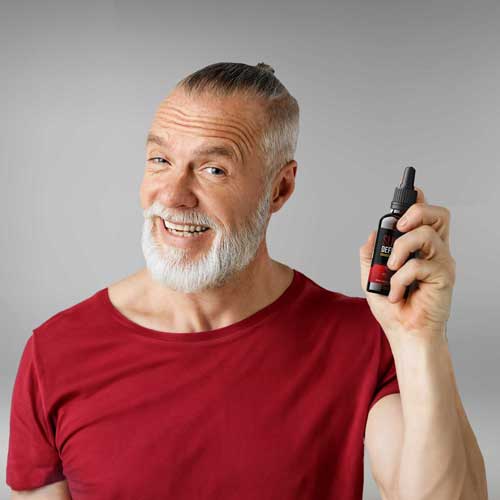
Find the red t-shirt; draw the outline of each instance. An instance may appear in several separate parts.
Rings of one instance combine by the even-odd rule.
[[[26,343],[13,387],[6,483],[14,490],[32,489],[66,478],[73,500],[149,499],[205,500],[357,500],[362,498],[364,432],[369,408],[384,395],[399,392],[393,356],[384,333],[369,308],[366,298],[352,297],[323,288],[295,269],[293,282],[278,299],[252,315],[229,326],[198,333],[161,332],[135,324],[116,309],[109,299],[107,288],[58,313],[34,329]]]

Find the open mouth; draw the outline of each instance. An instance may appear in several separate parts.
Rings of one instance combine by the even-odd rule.
[[[167,232],[171,234],[179,237],[188,238],[198,238],[204,233],[208,232],[211,228],[199,226],[194,226],[190,225],[188,230],[175,229],[167,226],[164,220],[162,219],[163,226]]]

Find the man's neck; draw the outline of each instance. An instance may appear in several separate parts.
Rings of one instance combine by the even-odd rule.
[[[249,266],[222,287],[208,289],[199,293],[185,294],[167,288],[152,279],[148,269],[144,268],[124,282],[119,282],[114,301],[110,290],[110,297],[117,308],[128,310],[124,314],[141,325],[162,331],[178,333],[208,331],[233,324],[253,314],[276,300],[291,284],[293,277],[293,269],[281,263],[268,258],[267,260],[262,259],[258,264]]]

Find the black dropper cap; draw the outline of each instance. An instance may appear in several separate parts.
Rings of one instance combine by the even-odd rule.
[[[390,208],[399,210],[404,212],[413,204],[416,202],[418,192],[414,189],[415,167],[409,166],[405,168],[400,185],[396,187],[394,193]]]

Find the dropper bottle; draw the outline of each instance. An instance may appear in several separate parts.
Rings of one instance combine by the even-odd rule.
[[[396,224],[410,206],[416,202],[417,198],[417,192],[414,188],[415,168],[411,166],[407,166],[404,170],[403,176],[400,185],[395,188],[393,199],[390,206],[391,212],[382,216],[379,221],[377,233],[367,285],[366,291],[385,295],[389,295],[390,289],[390,279],[396,271],[392,270],[387,267],[387,262],[390,256],[395,240],[403,234],[405,234],[396,229]],[[411,287],[408,286],[403,297],[407,299]],[[415,257],[417,252],[411,252],[407,260]]]

